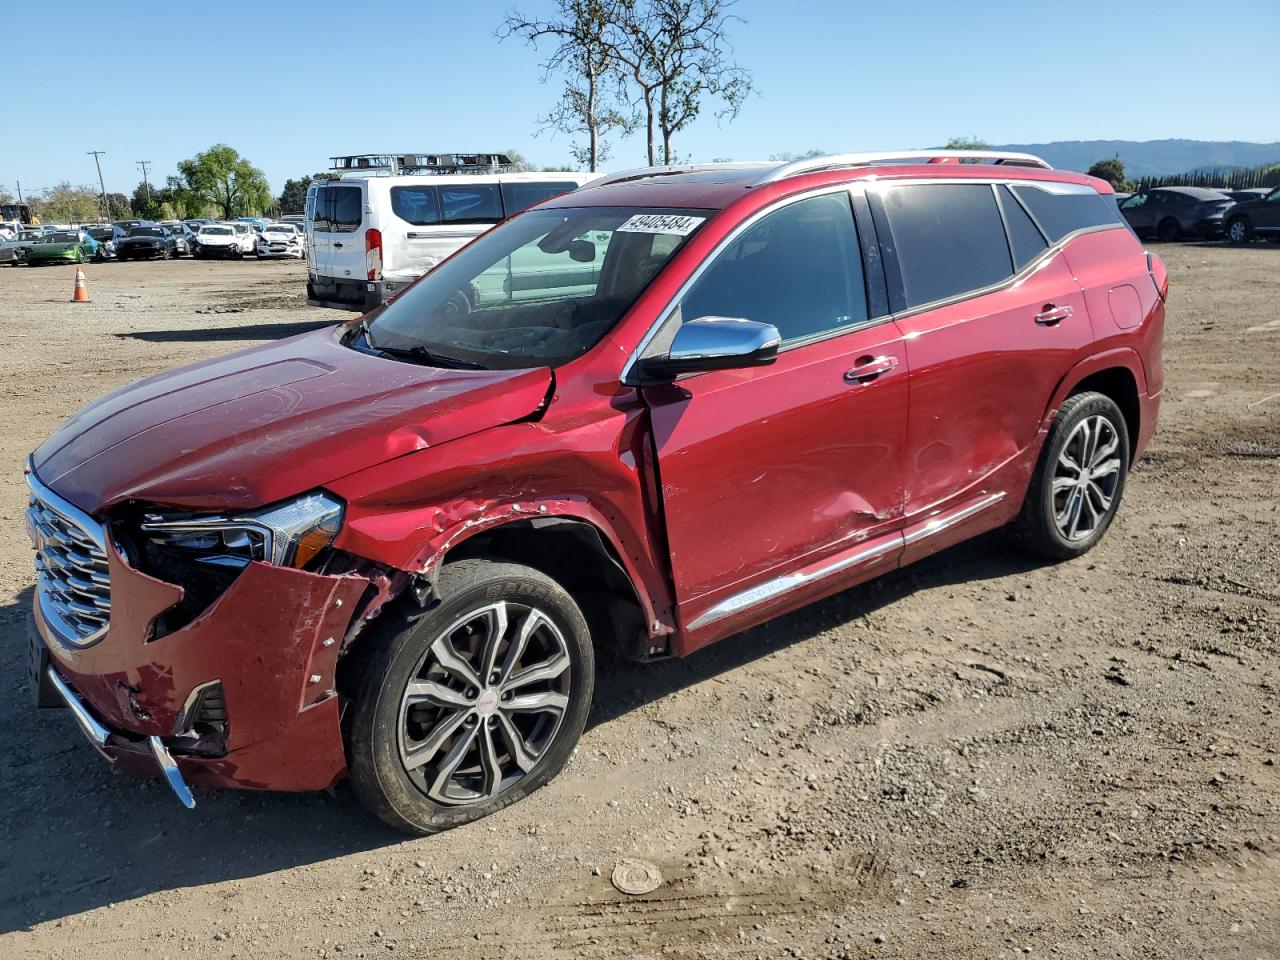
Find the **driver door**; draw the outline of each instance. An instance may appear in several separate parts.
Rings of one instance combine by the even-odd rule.
[[[869,316],[860,249],[848,193],[838,191],[789,202],[756,221],[720,248],[677,305],[681,321],[710,316],[742,318],[773,324],[783,338],[779,358],[770,366],[699,373],[642,391],[650,412],[680,621],[693,648],[775,612],[841,588],[893,565],[899,555],[907,413],[907,365],[903,341],[891,320]]]

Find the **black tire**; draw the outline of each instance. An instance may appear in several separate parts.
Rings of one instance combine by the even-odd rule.
[[[1158,224],[1156,232],[1157,239],[1163,242],[1172,242],[1178,240],[1181,235],[1181,227],[1179,223],[1176,219],[1170,217],[1163,220]]]
[[[1013,538],[1030,552],[1054,561],[1068,560],[1086,553],[1099,542],[1109,527],[1121,502],[1129,465],[1130,445],[1126,421],[1120,409],[1111,398],[1096,392],[1082,392],[1068,398],[1057,413],[1044,444],[1020,513],[1011,526]],[[1070,475],[1071,470],[1060,462],[1069,445],[1079,445],[1077,431],[1084,422],[1102,418],[1115,441],[1114,459],[1118,461],[1114,480],[1098,486],[1100,493],[1111,492],[1106,508],[1099,518],[1095,505],[1099,502],[1085,483],[1073,494],[1079,498],[1076,511],[1083,520],[1086,501],[1094,523],[1086,535],[1069,537],[1059,525],[1059,495],[1065,509],[1073,492],[1069,490],[1055,494],[1054,483],[1060,472]],[[1102,453],[1110,441],[1103,440]],[[1105,438],[1108,431],[1105,427],[1100,432]]]
[[[595,664],[588,626],[576,602],[556,581],[527,566],[483,560],[465,560],[445,565],[439,574],[438,599],[424,610],[412,600],[403,600],[364,641],[343,676],[353,700],[345,726],[350,776],[354,791],[368,810],[394,828],[410,834],[426,835],[469,823],[509,806],[545,784],[563,768],[581,736],[591,704]],[[458,651],[452,637],[481,650],[483,642],[472,630],[485,607],[501,602],[508,611],[523,607],[540,612],[544,621],[523,649],[540,656],[533,646],[553,637],[553,649],[568,656],[568,664],[549,684],[568,684],[558,696],[568,697],[557,720],[553,718],[529,770],[519,774],[505,772],[517,757],[499,724],[510,725],[510,716],[494,697],[510,702],[510,692],[485,696],[499,686],[463,690],[471,706],[438,707],[428,700],[408,709],[426,712],[406,715],[405,733],[417,717],[426,717],[416,729],[425,733],[420,743],[427,743],[456,716],[462,718],[446,739],[440,740],[411,775],[402,756],[402,702],[408,683],[436,676],[438,685],[454,683],[455,673],[442,667],[432,648],[444,636],[468,663],[479,663],[479,653]],[[450,790],[455,776],[479,777],[485,796],[444,803],[428,796],[432,776],[441,777],[450,753],[461,746],[460,760],[469,761],[475,749],[475,774],[470,763],[459,763],[444,788]],[[488,778],[481,754],[486,742],[502,745],[490,753],[501,776]],[[534,721],[524,747],[534,742],[547,714]],[[516,616],[498,637],[515,636]],[[504,662],[509,677],[520,673]],[[496,684],[497,670],[486,682]],[[477,619],[464,621],[475,610]]]
[[[1248,244],[1253,238],[1253,225],[1247,217],[1240,216],[1229,220],[1224,228],[1224,237],[1233,244],[1238,245]]]

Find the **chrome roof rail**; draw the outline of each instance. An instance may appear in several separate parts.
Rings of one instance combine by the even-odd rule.
[[[634,181],[655,177],[721,170],[748,169],[768,169],[769,164],[758,162],[730,162],[716,163],[697,163],[636,168],[603,175],[583,185],[580,189]]]
[[[769,169],[753,182],[753,186],[763,185],[803,174],[841,168],[896,163],[908,164],[940,162],[948,160],[990,162],[997,164],[1034,167],[1053,169],[1045,160],[1032,154],[991,150],[957,150],[937,149],[887,152],[870,152],[839,154],[809,158],[786,163]]]

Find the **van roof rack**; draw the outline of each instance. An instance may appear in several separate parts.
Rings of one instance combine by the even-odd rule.
[[[508,155],[500,153],[383,153],[379,154],[362,154],[331,157],[331,169],[343,175],[449,174],[503,172],[513,164]]]

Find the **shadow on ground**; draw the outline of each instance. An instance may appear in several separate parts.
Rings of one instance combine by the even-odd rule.
[[[84,740],[66,710],[36,711],[31,705],[26,673],[25,627],[31,589],[0,610],[0,890],[0,933],[157,892],[261,875],[399,843],[404,839],[360,811],[342,787],[333,794],[264,794],[199,791],[195,811],[182,810],[162,781],[126,778],[101,760]],[[918,589],[1011,575],[1032,568],[1029,559],[1006,548],[997,536],[987,536],[734,637],[688,659],[640,665],[612,659],[601,668],[590,726],[599,726],[687,686],[715,677],[877,610]]]
[[[247,340],[276,340],[310,332],[336,324],[334,320],[303,322],[249,324],[219,327],[198,327],[178,329],[133,331],[114,334],[119,337],[155,343],[236,341]]]

